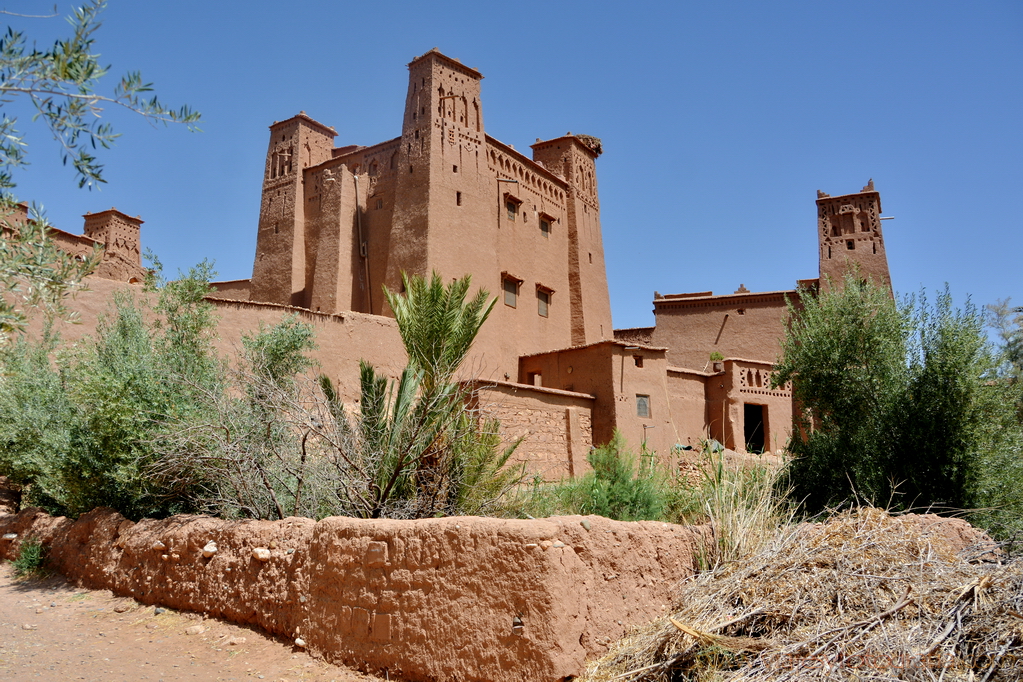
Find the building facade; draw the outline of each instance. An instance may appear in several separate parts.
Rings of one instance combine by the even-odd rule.
[[[370,146],[336,145],[337,131],[303,113],[269,127],[252,279],[215,283],[222,349],[231,352],[250,329],[295,313],[316,328],[318,349],[312,352],[322,371],[336,380],[341,399],[353,404],[359,397],[358,361],[369,360],[385,375],[397,377],[407,360],[381,288],[402,292],[402,273],[427,277],[436,272],[448,280],[466,275],[499,299],[459,377],[477,388],[474,401],[501,420],[505,440],[523,439],[516,455],[536,472],[553,479],[586,471],[586,453],[620,430],[634,448],[645,447],[669,458],[710,437],[735,450],[762,451],[783,448],[791,432],[793,405],[790,386],[771,388],[771,374],[787,324],[786,302],[831,286],[850,268],[890,286],[881,222],[880,199],[871,182],[858,193],[832,197],[817,193],[820,276],[787,291],[750,292],[743,286],[726,296],[705,292],[655,295],[653,327],[613,330],[604,260],[596,163],[602,151],[600,139],[573,134],[534,143],[528,156],[485,132],[479,72],[433,49],[411,61],[400,136]],[[107,280],[138,281],[138,221],[113,210],[86,217],[86,236],[59,236],[72,248],[102,244],[108,253]],[[111,296],[113,282],[84,295],[87,311],[100,308],[91,298]]]

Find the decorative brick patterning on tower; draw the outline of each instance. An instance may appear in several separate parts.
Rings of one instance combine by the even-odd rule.
[[[479,72],[434,49],[408,63],[409,79],[400,137],[370,146],[334,146],[336,131],[302,114],[271,126],[264,177],[255,262],[248,300],[292,305],[326,313],[350,311],[389,316],[380,285],[400,292],[402,273],[425,276],[437,271],[447,280],[469,274],[474,284],[501,298],[477,343],[484,370],[515,376],[519,355],[599,341],[613,336],[600,225],[595,162],[600,153],[600,141],[590,136],[568,135],[534,145],[532,159],[485,133]]]
[[[339,132],[303,113],[270,125],[252,279],[214,283],[221,348],[232,353],[251,330],[295,313],[316,329],[317,348],[310,353],[349,405],[359,400],[359,360],[368,360],[387,376],[397,376],[408,361],[381,287],[402,291],[402,273],[424,276],[437,272],[447,281],[471,274],[473,284],[498,299],[457,379],[477,388],[470,400],[501,420],[504,443],[522,440],[515,457],[537,474],[551,479],[585,472],[589,448],[609,440],[618,429],[635,449],[643,445],[671,462],[707,437],[736,450],[771,451],[784,447],[792,429],[792,387],[771,387],[771,373],[785,333],[789,303],[840,283],[847,271],[890,287],[879,196],[871,180],[860,192],[833,197],[818,191],[816,228],[820,257],[819,279],[797,280],[795,290],[756,292],[741,284],[731,293],[654,294],[654,327],[612,329],[596,172],[603,145],[596,137],[571,133],[531,144],[531,157],[485,132],[480,72],[434,49],[411,60],[400,136],[370,145],[334,145]],[[85,236],[52,232],[65,249],[83,255],[99,245],[105,253],[98,275],[123,282],[140,281],[139,232],[142,221],[114,210],[86,215]],[[115,282],[81,294],[83,325],[63,332],[70,340],[94,327]]]
[[[822,290],[839,285],[847,273],[854,272],[861,278],[891,288],[891,282],[881,225],[881,206],[879,193],[875,190],[873,179],[858,193],[832,197],[818,189],[817,195],[818,223],[820,246],[820,282]]]

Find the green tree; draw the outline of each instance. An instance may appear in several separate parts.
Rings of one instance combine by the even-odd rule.
[[[110,506],[133,518],[189,509],[187,497],[164,495],[146,471],[156,458],[155,444],[163,430],[193,422],[202,417],[200,396],[222,391],[221,367],[212,346],[215,322],[203,297],[212,271],[205,263],[184,277],[195,281],[164,287],[154,294],[155,302],[123,292],[116,297],[111,312],[100,321],[95,336],[60,351],[53,336],[46,334],[40,342],[22,338],[0,353],[0,472],[27,487],[29,500],[56,512],[77,515],[98,506]]]
[[[101,254],[98,248],[86,258],[80,259],[59,248],[48,236],[49,226],[44,217],[34,207],[30,220],[16,219],[14,209],[0,201],[0,348],[16,333],[23,332],[33,312],[41,311],[47,323],[58,317],[74,320],[75,316],[68,310],[65,301],[68,294],[83,288],[85,277],[93,271],[99,262]]]
[[[775,387],[792,381],[794,399],[804,410],[798,415],[789,449],[796,459],[791,470],[796,494],[811,509],[819,509],[847,498],[854,490],[883,504],[888,501],[883,492],[890,489],[890,460],[896,436],[890,429],[907,386],[906,344],[909,330],[908,311],[895,302],[885,289],[861,282],[858,278],[847,277],[842,288],[817,296],[805,289],[799,298],[802,310],[789,301],[789,326],[783,345],[783,356],[773,380]]]
[[[1019,427],[1005,383],[994,381],[997,362],[984,336],[981,316],[969,303],[961,310],[954,308],[948,288],[931,305],[924,295],[898,304],[884,289],[849,276],[841,288],[816,297],[805,291],[800,311],[790,305],[790,325],[773,384],[793,382],[794,397],[803,410],[797,420],[789,449],[795,457],[790,469],[792,492],[812,512],[849,500],[854,495],[875,504],[906,507],[970,508],[980,505],[1010,508],[1015,504],[997,480],[993,461],[1018,450]]]
[[[103,0],[89,0],[66,17],[72,29],[71,37],[58,39],[49,50],[30,45],[25,33],[10,26],[0,40],[0,107],[25,101],[34,112],[33,119],[42,121],[57,142],[65,164],[71,162],[81,187],[104,182],[101,165],[93,150],[110,147],[119,136],[102,115],[106,106],[121,107],[157,123],[181,123],[196,131],[201,115],[186,106],[170,109],[152,94],[152,85],[143,81],[138,72],[128,72],[107,94],[99,91],[100,81],[109,71],[95,52],[95,35],[100,26],[99,17],[106,4]],[[0,346],[15,332],[22,331],[32,310],[40,309],[49,317],[69,314],[63,302],[66,295],[82,287],[82,280],[95,269],[101,255],[98,250],[85,259],[77,259],[57,248],[48,237],[49,228],[41,211],[33,208],[28,220],[16,217],[15,170],[28,164],[26,144],[15,117],[0,111]]]

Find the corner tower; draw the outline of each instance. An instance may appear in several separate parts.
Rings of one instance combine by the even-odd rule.
[[[858,193],[832,197],[818,189],[817,205],[820,264],[820,285],[823,291],[832,286],[840,286],[843,278],[853,267],[863,279],[869,279],[890,289],[891,281],[881,226],[881,206],[879,194],[871,181]]]
[[[96,270],[96,274],[105,278],[135,283],[143,281],[146,275],[146,269],[141,266],[140,241],[140,233],[143,222],[138,216],[132,217],[113,208],[105,211],[84,214],[84,235],[102,245],[104,249],[102,261]]]
[[[303,198],[304,170],[331,158],[336,131],[301,113],[297,116],[271,125],[264,175],[255,261],[251,285],[250,300],[290,305],[307,306],[305,210]]]
[[[593,136],[568,134],[563,137],[532,144],[533,160],[565,178],[569,187],[566,200],[569,246],[568,275],[572,314],[571,336],[573,345],[580,345],[614,337],[613,332],[600,220],[600,207],[597,188],[595,161],[602,152],[601,141]]]

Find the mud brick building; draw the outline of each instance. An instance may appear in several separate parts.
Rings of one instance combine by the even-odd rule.
[[[479,401],[501,419],[506,438],[526,437],[517,454],[536,471],[552,478],[584,471],[587,451],[620,429],[635,448],[643,444],[666,457],[709,436],[738,451],[783,448],[792,427],[792,395],[788,387],[770,388],[770,370],[779,353],[787,313],[785,301],[838,280],[851,263],[865,276],[890,284],[881,226],[881,204],[872,182],[857,193],[834,197],[817,193],[820,278],[799,281],[793,290],[755,293],[742,287],[727,296],[704,292],[654,296],[654,327],[613,330],[606,275],[597,179],[601,140],[576,133],[534,143],[528,155],[489,135],[484,127],[480,73],[434,49],[411,61],[400,136],[371,145],[334,144],[339,132],[303,113],[270,125],[252,279],[215,283],[223,348],[235,348],[242,333],[295,312],[316,328],[320,369],[336,379],[345,400],[358,398],[358,360],[364,359],[396,377],[407,359],[380,287],[401,291],[401,272],[450,279],[470,274],[474,286],[487,289],[499,299],[461,373],[479,388]],[[86,236],[122,254],[122,231],[142,222],[111,210],[87,219]],[[98,275],[125,282],[135,277],[119,272]],[[93,286],[98,298],[109,294],[112,283]]]

